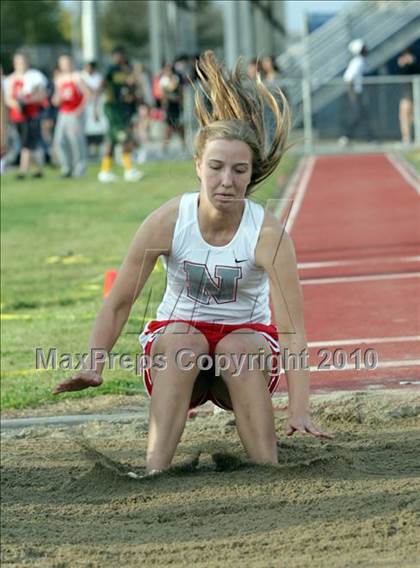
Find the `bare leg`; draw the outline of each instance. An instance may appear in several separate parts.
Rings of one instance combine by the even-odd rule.
[[[170,140],[171,139],[173,130],[171,125],[166,123],[165,136],[163,143],[162,150],[166,152],[168,148]]]
[[[161,370],[152,369],[153,388],[150,407],[149,430],[147,454],[147,471],[168,469],[174,455],[185,426],[193,389],[198,373],[195,363],[197,356],[203,353],[208,353],[208,344],[206,338],[194,328],[190,327],[186,324],[170,324],[166,329],[162,336],[155,340],[152,349],[152,357],[159,353],[165,354],[167,363],[166,368]],[[190,370],[181,370],[176,358],[179,351],[188,349],[190,353],[183,356],[181,362],[186,365],[193,362]]]
[[[30,162],[32,166],[33,170],[33,173],[38,174],[42,172],[43,161],[42,158],[41,154],[41,150],[42,149],[38,148],[36,150],[32,150],[30,153]]]
[[[115,144],[112,142],[107,141],[105,144],[104,151],[104,156],[112,158],[113,156]]]
[[[138,133],[140,144],[142,146],[148,143],[149,135],[149,108],[145,105],[140,105],[138,112],[139,116],[138,129]]]
[[[268,376],[256,366],[254,371],[248,363],[247,357],[239,376],[234,376],[235,368],[232,363],[227,371],[222,371],[222,377],[227,386],[236,420],[237,429],[242,442],[250,458],[254,461],[260,463],[278,463],[273,409],[270,395],[267,386]],[[229,334],[219,342],[216,348],[216,353],[230,355],[236,353],[239,358],[241,355],[256,354],[262,350],[266,356],[271,354],[271,350],[265,338],[259,334],[250,330],[239,330]]]
[[[131,153],[133,150],[133,144],[130,139],[129,141],[124,142],[122,145],[122,149],[123,153]]]
[[[413,119],[412,112],[412,102],[408,99],[404,98],[400,102],[399,115],[401,135],[403,143],[410,143],[411,139],[411,128]]]
[[[30,165],[30,161],[31,153],[29,149],[27,148],[22,148],[21,150],[20,161],[19,170],[20,174],[24,174],[28,173]]]

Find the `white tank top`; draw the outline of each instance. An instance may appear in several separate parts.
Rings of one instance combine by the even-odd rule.
[[[157,320],[176,320],[180,319],[189,321],[232,324],[243,323],[257,323],[270,324],[271,318],[269,303],[269,285],[267,273],[255,264],[255,249],[264,218],[264,210],[261,205],[246,199],[243,214],[238,230],[230,242],[223,246],[214,246],[207,243],[201,235],[198,220],[198,192],[184,194],[181,198],[172,243],[172,251],[170,255],[161,257],[167,273],[167,285],[163,299],[157,311]]]

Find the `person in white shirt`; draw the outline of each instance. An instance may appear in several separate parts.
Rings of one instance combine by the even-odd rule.
[[[85,64],[84,68],[81,74],[82,79],[89,90],[89,96],[85,108],[85,133],[86,137],[90,156],[98,157],[100,152],[100,146],[106,133],[107,123],[103,108],[104,100],[102,89],[103,77],[101,73],[97,71],[97,64],[94,60]]]
[[[151,475],[169,468],[184,429],[189,409],[210,400],[222,408],[233,410],[240,438],[251,460],[260,463],[279,463],[273,410],[270,398],[279,378],[279,342],[287,354],[299,354],[307,350],[302,298],[293,243],[278,218],[251,199],[253,188],[274,172],[286,149],[290,120],[287,102],[281,91],[282,111],[274,97],[261,81],[251,84],[240,71],[240,60],[232,73],[219,63],[212,52],[204,52],[197,65],[196,114],[200,128],[196,138],[195,168],[200,182],[199,191],[175,197],[151,214],[139,228],[125,260],[98,316],[90,340],[90,361],[72,378],[62,381],[54,390],[55,394],[101,386],[104,363],[95,359],[96,350],[109,353],[121,333],[134,303],[148,279],[159,256],[163,257],[167,273],[167,287],[155,320],[148,323],[140,339],[150,363],[145,369],[144,382],[151,399],[146,472]],[[309,407],[309,368],[303,364],[291,369],[285,366],[289,397],[289,414],[284,432],[290,436],[296,431],[318,437],[331,437],[312,422]],[[267,148],[263,113],[259,112],[264,103],[271,106],[277,127],[271,145]],[[276,324],[272,322],[269,304],[270,295]],[[239,356],[242,362],[241,370],[235,363]]]
[[[357,94],[361,94],[363,90],[363,76],[365,69],[365,58],[367,54],[367,48],[361,39],[355,39],[349,45],[349,49],[353,56],[349,63],[343,76],[344,80],[350,87],[353,92]]]
[[[366,113],[366,109],[363,98],[363,78],[366,68],[366,57],[368,53],[367,47],[362,39],[354,39],[348,46],[349,50],[353,56],[350,61],[344,73],[343,78],[348,87],[348,94],[345,117],[346,115],[345,135],[339,140],[343,145],[347,143],[363,130],[368,140],[372,139],[372,135],[369,121]]]

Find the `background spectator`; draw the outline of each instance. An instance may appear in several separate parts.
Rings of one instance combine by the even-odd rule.
[[[349,140],[354,138],[358,130],[364,129],[369,140],[373,139],[369,121],[363,99],[363,77],[366,65],[366,58],[368,51],[364,42],[360,39],[356,39],[349,43],[348,47],[352,57],[344,73],[343,78],[348,86],[348,106],[346,114],[347,124],[345,127],[346,135],[340,139],[340,144],[346,144]]]
[[[45,103],[40,113],[41,135],[41,144],[44,154],[44,160],[46,164],[52,165],[53,161],[53,136],[58,113],[57,108],[52,104],[52,99],[54,92],[54,81],[49,74],[47,69],[42,71],[47,80],[46,89],[46,96]],[[54,69],[53,75],[55,76],[56,69]]]
[[[28,60],[25,54],[18,52],[13,57],[14,72],[8,77],[7,90],[5,96],[6,104],[10,110],[10,120],[15,126],[18,132],[21,146],[18,179],[24,179],[29,171],[31,164],[33,168],[33,178],[42,178],[42,159],[37,150],[41,145],[40,113],[46,103],[47,91],[46,93],[47,79],[39,70],[29,68]]]
[[[399,117],[401,136],[403,144],[411,144],[411,133],[413,122],[413,110],[412,87],[412,83],[405,83],[403,86],[403,90],[399,106]],[[410,49],[407,49],[402,52],[397,61],[400,73],[406,75],[420,74],[420,65],[415,56]]]
[[[261,69],[264,83],[272,92],[279,88],[280,80],[280,75],[279,70],[274,60],[273,56],[264,56],[261,61]]]
[[[146,154],[144,146],[148,142],[149,138],[150,118],[149,114],[154,105],[151,83],[147,72],[143,63],[137,61],[133,63],[133,72],[136,88],[137,111],[136,115],[135,134],[136,142],[138,143],[139,149],[137,156],[137,160],[140,164],[146,161]]]
[[[162,94],[162,103],[166,113],[166,127],[165,136],[163,144],[163,150],[166,151],[173,134],[175,132],[180,136],[183,146],[184,151],[186,150],[184,129],[181,118],[183,103],[183,92],[182,78],[175,72],[171,63],[167,63],[163,68],[160,80],[160,86]]]
[[[281,76],[273,56],[264,56],[261,61],[261,71],[263,82],[274,96],[280,106],[282,105],[279,93]],[[264,115],[267,126],[266,133],[267,131],[267,143],[270,144],[275,134],[275,117],[271,109],[266,105],[264,109]]]
[[[254,80],[259,72],[261,71],[260,63],[258,59],[254,58],[249,61],[249,62],[247,66],[247,75],[249,79]]]
[[[103,87],[105,92],[105,102],[104,109],[108,122],[107,140],[98,180],[104,183],[113,182],[119,178],[112,172],[112,161],[115,148],[118,143],[122,144],[122,159],[124,170],[124,180],[130,182],[138,181],[143,177],[143,173],[133,167],[131,153],[133,149],[133,137],[132,120],[137,108],[136,101],[136,86],[132,68],[128,61],[123,47],[116,47],[112,54],[113,61],[105,75]]]
[[[55,90],[52,102],[59,107],[59,111],[54,136],[54,148],[60,163],[62,177],[79,177],[85,174],[86,166],[86,151],[83,109],[89,94],[88,90],[79,73],[74,70],[72,58],[68,55],[61,55],[58,60],[58,72],[55,79]]]
[[[89,97],[85,106],[85,132],[88,148],[88,154],[96,159],[99,155],[99,147],[102,143],[106,128],[106,119],[103,110],[103,100],[102,91],[103,75],[97,69],[97,63],[93,61],[85,64],[84,68],[81,74],[82,79],[89,91]]]

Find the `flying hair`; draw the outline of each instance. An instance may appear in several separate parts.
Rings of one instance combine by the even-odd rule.
[[[266,179],[274,172],[287,148],[287,140],[290,127],[290,111],[286,98],[280,89],[275,91],[276,98],[263,83],[258,74],[256,80],[250,80],[242,69],[242,62],[240,57],[231,73],[224,64],[219,62],[212,51],[206,51],[200,57],[196,65],[198,83],[195,87],[195,111],[200,127],[195,140],[196,156],[201,158],[207,141],[218,139],[241,140],[250,146],[253,156],[253,169],[250,183],[247,192]],[[270,109],[275,128],[269,141],[268,129],[264,119],[266,106]]]

